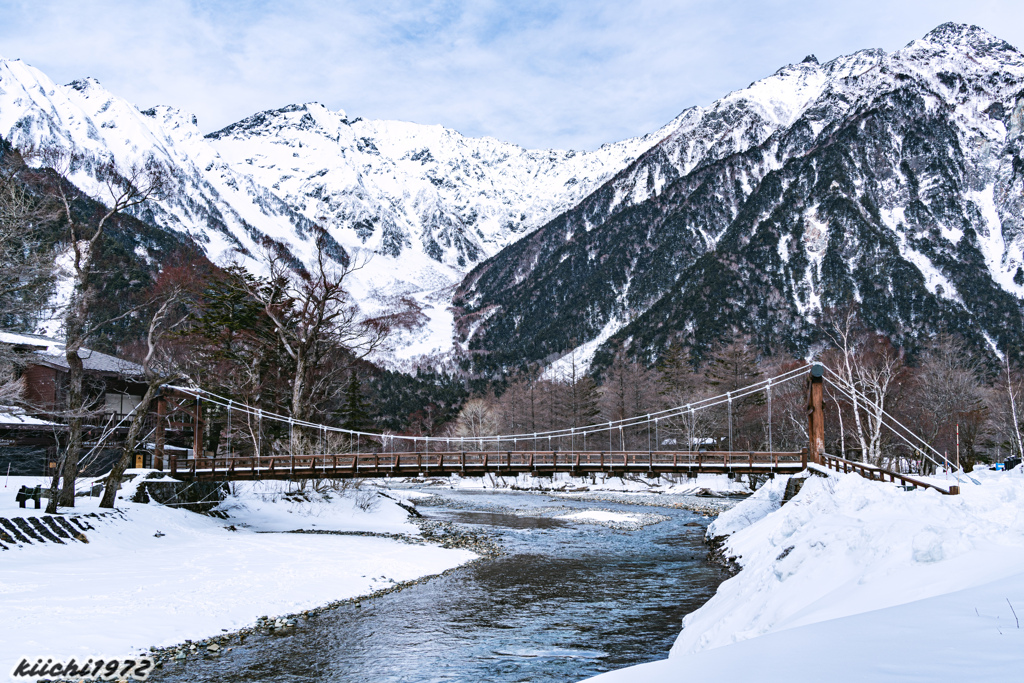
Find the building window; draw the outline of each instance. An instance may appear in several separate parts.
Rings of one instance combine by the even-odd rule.
[[[105,393],[105,407],[104,412],[108,414],[125,415],[131,412],[141,401],[141,396],[110,392]]]

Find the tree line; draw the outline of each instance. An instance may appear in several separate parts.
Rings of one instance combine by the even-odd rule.
[[[500,388],[472,396],[446,434],[463,439],[499,434],[529,434],[643,417],[735,391],[814,361],[824,364],[835,376],[825,389],[826,452],[903,471],[934,472],[938,466],[961,467],[970,472],[978,462],[994,463],[1022,454],[1020,403],[1024,377],[1003,355],[978,356],[964,340],[953,334],[938,334],[910,355],[882,334],[864,325],[855,304],[841,310],[823,311],[817,324],[826,341],[810,351],[805,359],[763,351],[740,333],[698,357],[677,343],[651,365],[619,354],[599,378],[581,372],[571,357],[558,374],[532,367]],[[589,445],[573,437],[522,439],[524,447],[548,449],[798,451],[807,446],[807,391],[803,377],[706,409],[591,436]],[[925,443],[909,443],[900,437],[900,424],[909,426]]]

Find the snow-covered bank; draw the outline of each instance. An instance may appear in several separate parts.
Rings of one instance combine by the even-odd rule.
[[[710,601],[684,619],[684,627],[668,660],[597,677],[601,681],[635,680],[656,681],[701,680],[706,677],[788,681],[855,680],[1019,680],[1024,657],[1024,630],[1018,630],[1012,607],[1024,617],[1024,474],[982,471],[974,475],[981,485],[964,484],[961,496],[943,496],[933,491],[905,491],[851,474],[809,478],[796,498],[779,508],[786,480],[779,478],[724,514],[708,529],[709,536],[731,534],[722,549],[744,568],[738,575],[723,583]]]
[[[0,620],[0,666],[10,666],[22,655],[82,656],[127,654],[149,648],[207,637],[250,625],[260,616],[294,613],[337,600],[364,595],[397,583],[439,573],[475,558],[474,553],[377,537],[264,533],[258,532],[300,529],[356,531],[418,535],[418,529],[406,522],[406,513],[391,500],[339,494],[284,496],[286,489],[279,483],[248,483],[235,486],[235,493],[222,505],[232,518],[223,520],[161,506],[118,502],[124,516],[90,520],[96,530],[87,532],[88,543],[22,545],[0,553],[0,581],[4,618]],[[38,482],[13,478],[1,501],[0,516],[10,517],[39,514],[12,504],[18,485]],[[94,511],[98,498],[79,498],[77,512]]]
[[[573,476],[568,473],[556,473],[551,476],[534,476],[530,474],[503,476],[491,474],[481,477],[461,477],[457,475],[432,481],[460,489],[480,490],[509,489],[527,491],[554,492],[573,491],[659,493],[678,495],[734,495],[739,496],[750,493],[751,489],[744,476],[739,474],[734,480],[723,474],[701,474],[690,480],[684,475],[662,475],[652,478],[637,476],[622,477],[599,474],[579,476]]]
[[[756,681],[760,683],[820,682],[841,683],[930,681],[1019,682],[1024,670],[1024,629],[1017,629],[1010,603],[1020,615],[1024,599],[1024,573],[984,585],[907,604],[772,633],[735,644],[614,671],[588,680],[601,683],[672,683],[684,681]]]

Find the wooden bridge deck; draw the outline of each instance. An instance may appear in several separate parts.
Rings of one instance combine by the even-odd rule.
[[[609,451],[573,452],[542,451],[461,452],[329,454],[300,456],[221,457],[198,458],[179,461],[170,457],[170,474],[198,480],[217,481],[271,479],[407,477],[460,475],[467,476],[531,474],[548,475],[558,472],[577,474],[603,473],[618,476],[624,474],[645,474],[754,473],[758,474],[795,473],[806,467],[806,452],[765,452]]]

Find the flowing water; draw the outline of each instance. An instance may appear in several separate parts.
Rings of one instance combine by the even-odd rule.
[[[159,681],[257,681],[464,682],[575,681],[616,668],[664,658],[680,628],[680,619],[708,599],[727,575],[706,561],[702,537],[709,519],[685,510],[643,507],[603,502],[577,502],[535,494],[445,492],[452,500],[452,506],[420,508],[428,516],[485,531],[498,540],[506,553],[379,598],[363,601],[360,608],[349,603],[311,618],[288,635],[249,636],[246,643],[221,656],[170,663],[150,680]],[[542,509],[550,506],[663,514],[671,519],[633,531],[619,531],[599,526],[561,522]]]

